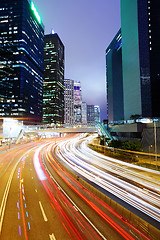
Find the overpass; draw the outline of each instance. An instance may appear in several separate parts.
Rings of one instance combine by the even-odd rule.
[[[94,125],[85,124],[77,125],[68,125],[62,124],[64,125],[56,126],[52,127],[47,125],[45,126],[28,126],[28,130],[26,127],[25,131],[27,134],[27,132],[29,133],[33,132],[38,133],[40,133],[38,134],[47,132],[50,133],[54,132],[65,133],[97,133],[102,136],[102,135],[111,140],[112,140],[112,137],[107,129],[104,125],[105,124],[98,122],[100,123],[98,123]]]
[[[72,126],[68,127],[64,127],[52,128],[51,127],[47,128],[44,128],[40,127],[42,128],[31,129],[31,128],[27,130],[28,129],[25,129],[25,133],[32,134],[30,133],[35,133],[39,134],[44,133],[58,133],[56,132],[61,133],[97,133],[98,131],[96,127],[94,126],[81,126],[83,127],[77,126],[70,127]]]
[[[98,123],[95,125],[88,124],[70,125],[60,124],[48,125],[25,125],[16,121],[15,120],[11,122],[8,120],[10,122],[3,123],[3,127],[5,126],[4,130],[2,127],[1,131],[2,133],[1,139],[8,139],[9,141],[13,140],[17,142],[18,143],[20,139],[24,137],[28,138],[35,137],[52,137],[62,135],[68,133],[97,133],[101,136],[103,136],[110,140],[112,139],[108,131],[102,123]]]

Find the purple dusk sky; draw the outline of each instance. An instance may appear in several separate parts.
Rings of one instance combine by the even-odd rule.
[[[45,34],[51,33],[51,29],[53,28],[55,32],[59,35],[65,47],[65,78],[69,78],[81,82],[82,92],[82,100],[88,104],[99,105],[101,109],[101,120],[106,119],[106,74],[105,51],[120,27],[120,0],[47,0],[33,0],[45,26]]]

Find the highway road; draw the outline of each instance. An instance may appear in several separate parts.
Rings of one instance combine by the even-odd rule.
[[[86,240],[107,239],[150,239],[133,226],[107,205],[100,199],[94,195],[74,178],[62,167],[54,153],[60,157],[65,150],[65,146],[69,147],[69,142],[72,144],[75,138],[58,139],[39,141],[13,147],[9,149],[0,152],[0,239],[4,240],[25,239],[45,240],[49,239],[54,240],[82,239]],[[75,141],[79,140],[78,136]]]
[[[63,163],[70,168],[79,175],[107,191],[136,208],[150,217],[154,219],[158,227],[160,220],[160,176],[159,172],[143,168],[120,161],[103,155],[96,152],[90,149],[87,145],[90,140],[93,136],[87,138],[83,138],[72,139],[72,141],[68,141],[62,142],[57,145],[56,153]]]
[[[57,213],[54,208],[53,204],[45,191],[42,183],[39,179],[35,170],[33,160],[35,152],[38,147],[43,145],[45,146],[46,142],[36,142],[20,146],[1,152],[0,157],[0,239],[4,240],[33,239],[39,240],[43,239],[53,239],[51,240],[60,239],[71,239],[66,225],[62,221]]]

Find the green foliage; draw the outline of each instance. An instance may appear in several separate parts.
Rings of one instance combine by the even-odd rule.
[[[127,141],[123,143],[122,144],[122,149],[134,151],[141,151],[141,145],[139,141],[134,142],[136,141],[132,142]]]
[[[104,139],[100,139],[100,145],[104,145],[105,142]]]
[[[122,144],[123,143],[119,140],[114,140],[114,139],[110,141],[108,145],[109,147],[120,148],[121,148]]]
[[[105,136],[103,135],[101,136],[100,137],[100,145],[104,145],[105,143]]]
[[[141,145],[139,141],[133,141],[135,142],[130,141],[122,142],[119,140],[113,140],[111,141],[110,141],[108,145],[109,147],[120,148],[126,150],[137,151],[141,151]]]
[[[137,114],[133,115],[132,116],[131,114],[130,119],[135,120],[141,118],[141,115]]]

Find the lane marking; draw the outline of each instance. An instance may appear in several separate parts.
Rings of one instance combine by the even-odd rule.
[[[21,237],[21,226],[19,224],[19,234]]]
[[[25,152],[25,154],[18,159],[13,168],[8,179],[8,182],[7,182],[5,190],[3,196],[0,208],[0,232],[1,234],[3,221],[6,205],[8,196],[11,184],[13,177],[14,174],[17,167],[20,162],[25,156],[28,153],[32,151],[35,147],[32,148]],[[20,235],[21,233],[21,228],[19,228],[20,233],[19,231]],[[18,170],[18,174],[19,172],[20,167]],[[19,197],[19,192],[18,195]]]
[[[28,223],[29,231],[31,229],[29,221]]]
[[[2,227],[3,221],[5,209],[8,196],[12,180],[14,173],[17,167],[17,166],[21,160],[21,157],[17,162],[12,170],[6,186],[3,197],[1,204],[0,211],[0,233],[2,229]]]
[[[107,239],[98,229],[90,220],[83,212],[75,203],[69,196],[65,191],[63,188],[62,189],[56,180],[52,177],[52,178],[54,182],[57,186],[58,188],[59,186],[61,190],[63,193],[68,199],[72,204],[74,207],[75,209],[75,206],[77,210],[76,211],[78,210],[80,213],[88,222],[93,228],[102,238],[103,240],[107,240]],[[43,164],[46,166],[44,162],[43,160]],[[48,170],[47,170],[48,172],[50,171]],[[43,154],[42,157],[43,159]]]
[[[44,220],[44,221],[48,221],[48,220],[45,213],[41,203],[39,200],[40,209],[41,209]]]
[[[51,235],[49,234],[50,239],[52,240],[56,240],[55,235],[52,233]]]

